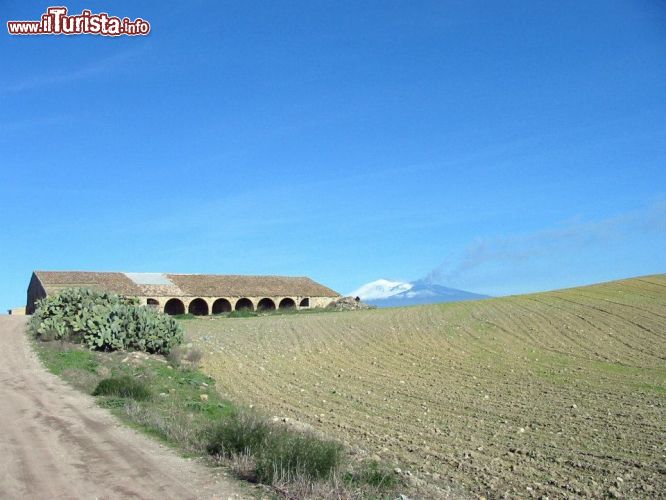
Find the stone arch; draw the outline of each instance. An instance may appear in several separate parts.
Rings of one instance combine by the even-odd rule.
[[[300,301],[299,307],[306,308],[310,307],[310,301],[308,297],[304,298]]]
[[[275,303],[272,299],[268,298],[263,298],[258,302],[257,306],[257,310],[266,311],[273,310],[277,309]]]
[[[204,299],[200,298],[196,298],[189,303],[188,312],[196,316],[201,316],[208,315],[209,311],[208,304]]]
[[[164,312],[169,315],[178,315],[185,314],[185,307],[182,301],[176,298],[173,298],[168,300],[165,304],[164,308]]]
[[[159,308],[159,302],[157,299],[151,298],[147,298],[146,300],[146,304],[154,308]]]
[[[212,314],[219,314],[228,312],[232,311],[232,305],[228,300],[223,298],[218,298],[220,299],[215,300],[212,306]]]
[[[235,306],[235,310],[254,310],[254,306],[251,300],[247,298],[241,298],[236,302]]]
[[[292,309],[296,307],[296,304],[294,300],[290,298],[283,298],[279,303],[279,309]]]

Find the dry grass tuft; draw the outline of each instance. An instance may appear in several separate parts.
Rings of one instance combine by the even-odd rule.
[[[183,346],[177,346],[172,349],[167,356],[168,363],[175,368],[193,369],[192,370],[199,368],[204,353],[198,348]]]

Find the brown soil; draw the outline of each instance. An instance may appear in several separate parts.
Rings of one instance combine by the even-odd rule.
[[[665,497],[666,486],[666,276],[660,275],[569,290],[464,303],[393,309],[238,319],[229,318],[183,322],[193,342],[205,352],[204,366],[231,398],[262,408],[268,414],[297,420],[390,462],[395,462],[409,480],[416,478],[445,489],[459,486],[472,496],[501,497]]]
[[[142,435],[121,425],[109,412],[96,406],[92,398],[73,389],[43,368],[30,347],[25,330],[25,317],[0,317],[0,338],[2,342],[2,362],[0,368],[0,495],[2,499],[51,498],[139,498],[143,499],[238,498],[242,496],[238,486],[199,463],[179,457],[170,450]]]

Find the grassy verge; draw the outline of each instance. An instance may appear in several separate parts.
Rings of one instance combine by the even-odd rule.
[[[288,308],[272,310],[258,310],[244,309],[210,315],[196,316],[190,313],[171,316],[178,320],[208,319],[229,318],[249,318],[263,316],[303,315],[330,313],[340,312],[340,310],[333,308],[327,308],[317,307],[304,309]]]
[[[36,351],[46,367],[78,389],[95,396],[100,406],[107,408],[128,424],[158,438],[186,455],[208,457],[212,464],[226,466],[240,478],[272,487],[274,491],[291,498],[394,498],[402,486],[393,471],[376,462],[353,461],[340,444],[309,432],[294,429],[272,421],[248,408],[243,407],[221,398],[214,387],[214,381],[196,368],[197,356],[190,356],[186,353],[168,357],[138,353],[116,352],[106,353],[89,351],[78,345],[56,342],[35,342]]]

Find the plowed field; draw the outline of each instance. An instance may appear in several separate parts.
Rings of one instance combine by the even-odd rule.
[[[657,497],[666,495],[666,274],[553,292],[433,306],[320,314],[301,314],[247,318],[200,319],[183,322],[193,342],[205,350],[204,366],[231,398],[263,409],[266,413],[295,419],[410,471],[415,477],[446,489],[450,485],[476,496],[601,496]]]

